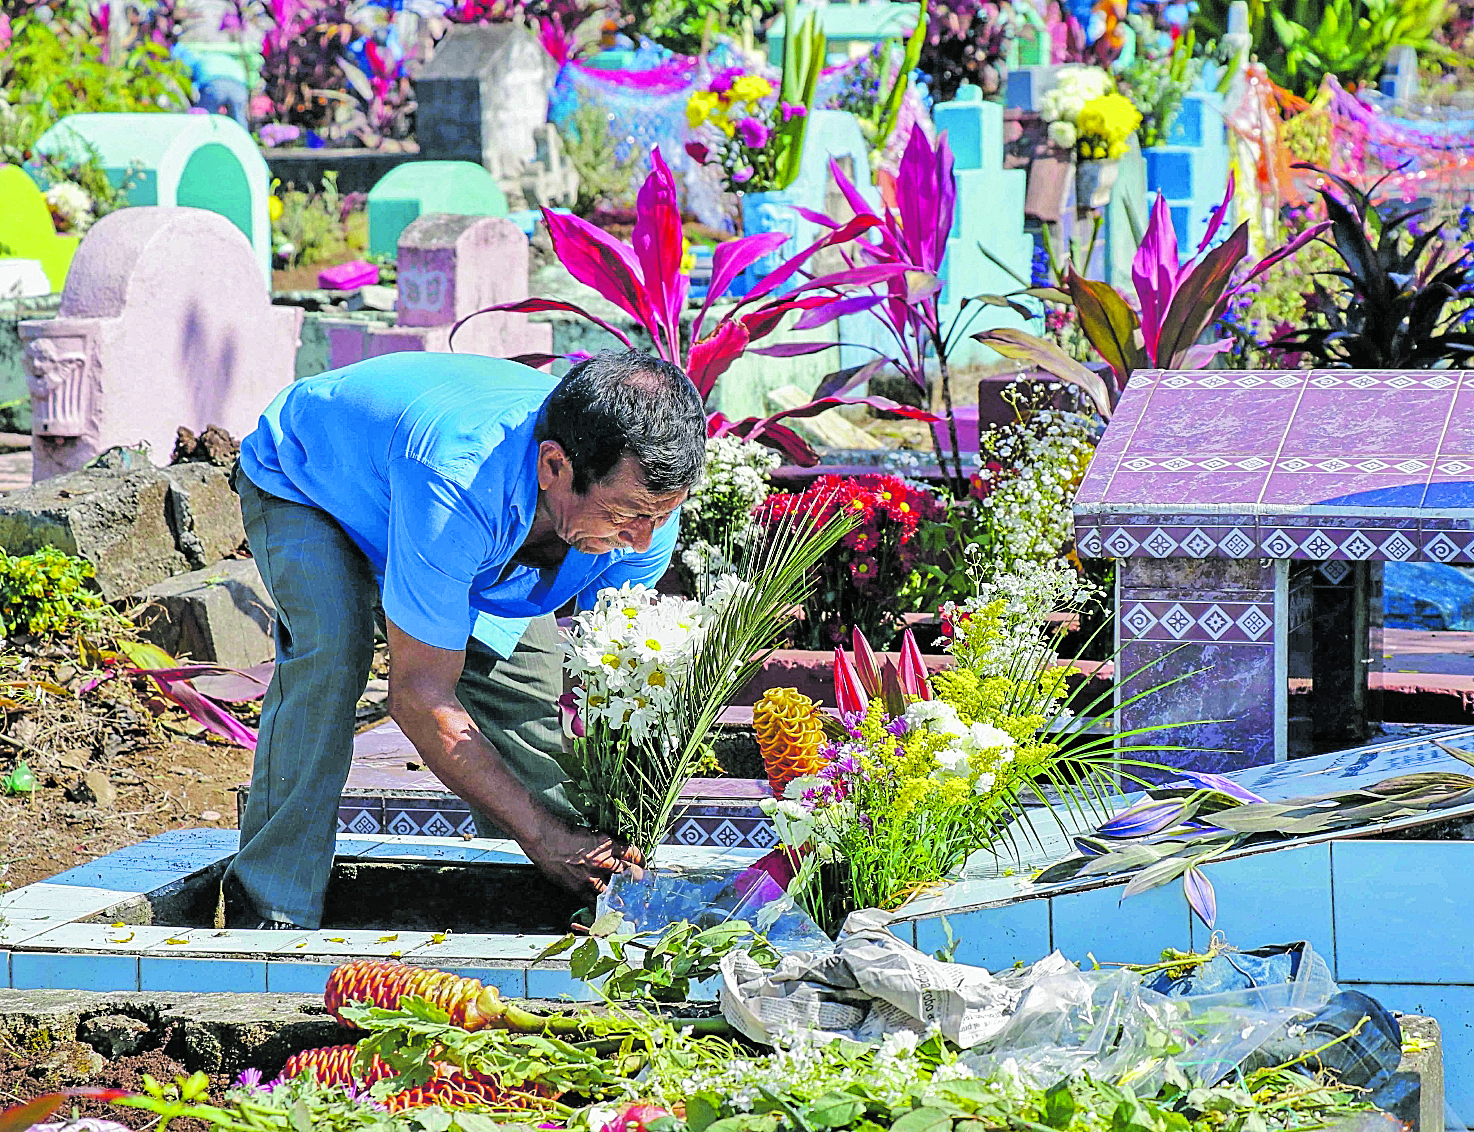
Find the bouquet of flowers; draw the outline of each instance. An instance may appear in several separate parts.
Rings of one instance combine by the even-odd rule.
[[[687,121],[695,136],[685,148],[699,163],[719,166],[727,191],[763,192],[785,187],[784,171],[779,168],[782,153],[779,145],[770,145],[781,127],[808,114],[805,104],[782,102],[773,84],[765,77],[735,68],[716,72],[703,88],[691,94],[687,104]]]
[[[1058,75],[1056,85],[1044,94],[1040,106],[1040,114],[1048,125],[1048,137],[1055,145],[1065,149],[1075,149],[1080,135],[1077,129],[1078,118],[1088,103],[1115,92],[1115,83],[1108,71],[1098,67],[1079,65],[1062,68]]]
[[[931,490],[890,475],[866,475],[854,477],[821,476],[802,494],[780,493],[769,496],[758,514],[761,524],[781,523],[791,511],[804,511],[820,505],[853,515],[857,524],[843,538],[839,552],[826,557],[818,566],[818,584],[801,635],[807,647],[832,647],[857,627],[886,646],[897,636],[900,620],[897,598],[916,561],[918,547],[911,544],[921,522],[941,516],[945,510]]]
[[[706,735],[724,706],[751,678],[783,634],[792,609],[809,595],[813,570],[855,522],[852,516],[818,502],[812,508],[792,510],[784,522],[768,526],[739,573],[720,579],[705,602],[658,595],[640,585],[602,591],[592,609],[576,617],[565,648],[565,669],[581,683],[564,699],[568,796],[593,828],[620,837],[651,857],[667,828],[681,788],[706,757]]]
[[[759,533],[752,513],[768,494],[770,473],[781,461],[777,453],[761,445],[730,435],[708,438],[703,473],[682,507],[679,560],[693,587],[691,592],[704,596],[716,579],[737,569],[740,561]]]
[[[1130,100],[1114,91],[1086,102],[1077,116],[1075,124],[1077,154],[1083,160],[1118,159],[1128,151],[1130,138],[1142,121],[1142,117]]]
[[[1047,783],[1066,806],[1095,806],[1098,795],[1112,791],[1123,753],[1144,748],[1119,744],[1130,736],[1070,730],[1065,667],[1057,656],[1058,635],[1047,628],[1048,615],[1057,608],[1079,609],[1095,595],[1071,568],[1056,562],[984,582],[969,600],[944,607],[952,666],[929,678],[910,631],[905,634],[899,664],[880,664],[861,633],[854,635],[854,657],[835,649],[835,690],[845,735],[820,747],[818,771],[787,782],[782,797],[763,803],[797,872],[790,889],[819,923],[833,929],[849,911],[865,907],[896,908],[913,894],[958,873],[970,855],[1008,841],[1018,850],[1014,823],[1027,820],[1023,800],[1037,782]],[[1108,701],[1100,716],[1083,722],[1091,726],[1114,710]]]

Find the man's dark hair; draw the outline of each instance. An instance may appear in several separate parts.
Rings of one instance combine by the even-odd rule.
[[[705,461],[705,414],[702,399],[684,372],[675,365],[635,349],[621,352],[604,352],[572,366],[545,402],[535,433],[537,441],[554,440],[568,453],[573,467],[573,490],[583,495],[591,485],[604,479],[627,453],[635,459],[643,471],[646,488],[655,495],[690,488],[699,478]]]

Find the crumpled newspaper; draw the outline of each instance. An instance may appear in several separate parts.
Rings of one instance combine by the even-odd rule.
[[[1003,1030],[1024,992],[1038,980],[1075,968],[1059,951],[1029,967],[994,976],[982,968],[937,961],[897,938],[887,927],[890,915],[871,909],[850,914],[838,939],[830,949],[786,954],[774,970],[762,970],[746,952],[732,952],[722,960],[721,1008],[729,1024],[753,1041],[772,1045],[774,1036],[803,1033],[811,1040],[879,1041],[885,1034],[905,1030],[923,1035],[935,1029],[961,1048],[969,1048]]]

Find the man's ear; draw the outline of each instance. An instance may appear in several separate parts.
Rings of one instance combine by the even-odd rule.
[[[566,452],[558,442],[553,440],[544,440],[539,444],[538,469],[539,488],[545,491],[551,488],[555,482],[566,477],[571,481],[572,475],[571,462]]]

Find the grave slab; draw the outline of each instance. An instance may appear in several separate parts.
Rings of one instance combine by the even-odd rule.
[[[524,165],[537,159],[537,131],[547,123],[548,99],[558,67],[531,32],[519,25],[509,23],[483,26],[454,25],[437,46],[435,53],[416,80],[416,134],[422,158],[428,161],[463,161],[483,166],[505,191],[517,187]]]
[[[146,638],[174,656],[214,662],[236,668],[248,668],[270,660],[275,656],[274,607],[253,559],[225,560],[214,566],[180,575],[143,589],[136,598],[148,604],[138,618]]]
[[[272,396],[291,381],[302,316],[301,309],[273,306],[244,235],[224,217],[198,208],[130,207],[105,216],[92,227],[73,264],[56,318],[20,323],[32,406],[35,481],[79,468],[110,447],[145,445],[156,460],[171,454],[180,424],[198,434],[212,423],[239,437],[249,433]]]
[[[270,175],[255,141],[237,122],[222,114],[99,113],[67,115],[47,130],[35,143],[36,154],[83,159],[94,153],[115,188],[128,182],[129,206],[178,206],[204,209],[222,215],[249,240],[262,281],[269,286],[271,277],[271,233],[268,205]]]
[[[469,216],[506,216],[508,211],[506,196],[482,164],[467,161],[424,161],[396,166],[368,194],[369,252],[376,255],[394,255],[402,232],[423,214],[442,213]]]
[[[395,324],[357,319],[323,319],[330,350],[330,368],[336,369],[370,357],[405,351],[449,352],[451,332],[460,320],[488,306],[528,298],[530,251],[525,234],[507,219],[432,212],[413,221],[399,237],[398,286]],[[471,319],[455,336],[455,351],[499,357],[552,352],[553,336],[548,323],[530,321],[527,315],[497,313]]]

